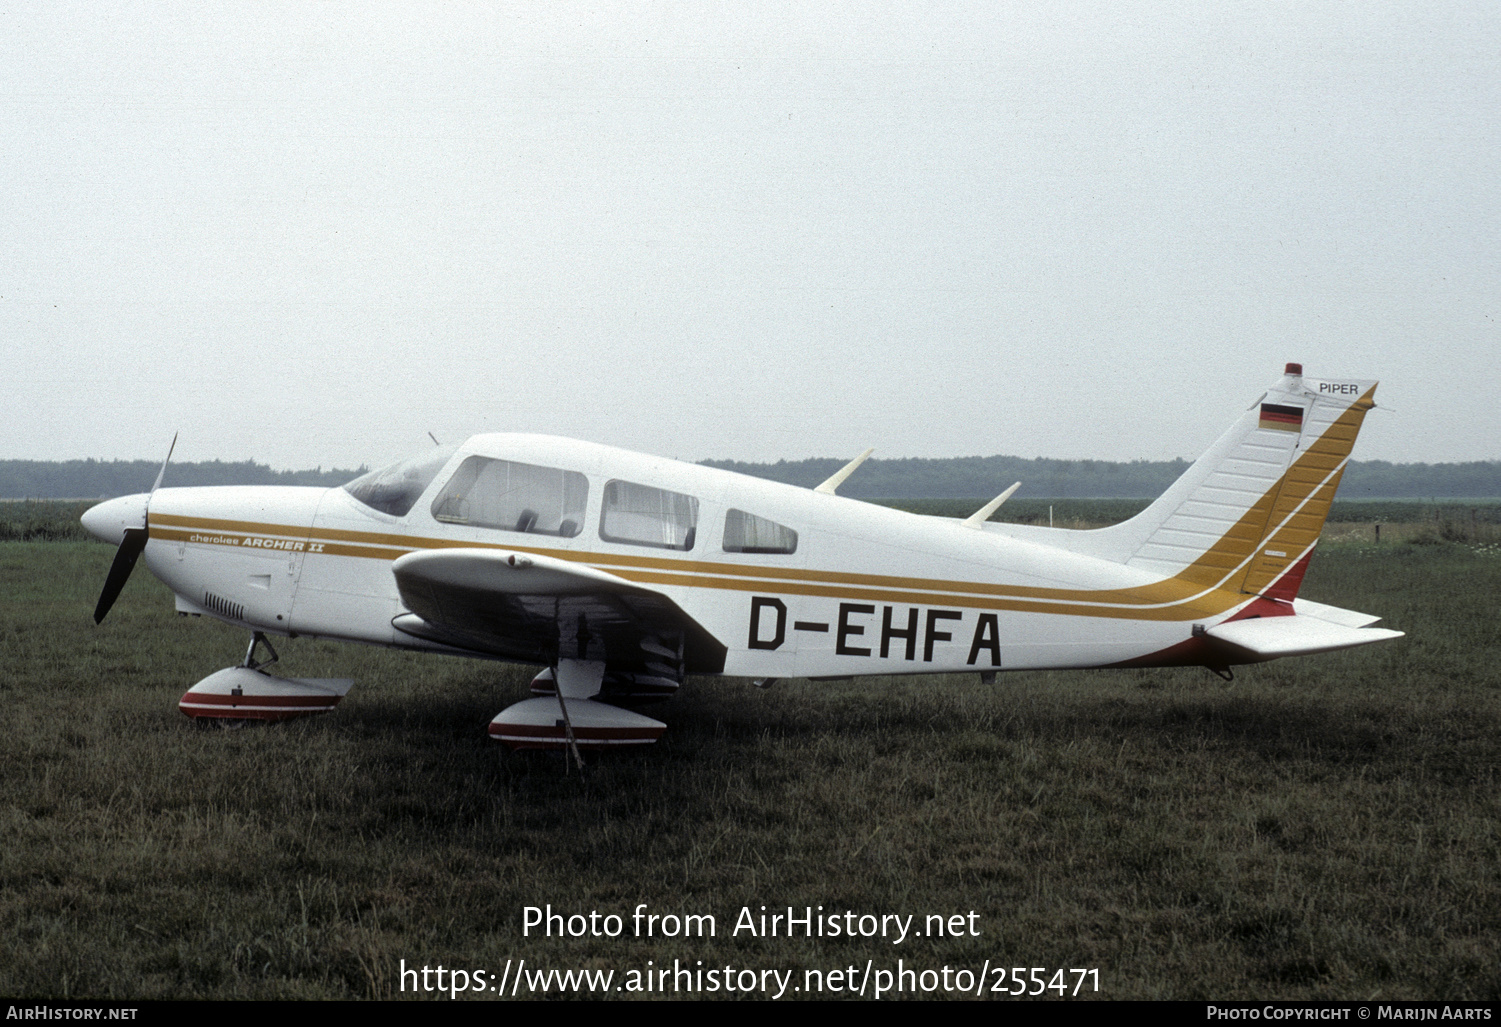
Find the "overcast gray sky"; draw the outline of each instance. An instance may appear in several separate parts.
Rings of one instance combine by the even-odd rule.
[[[175,430],[180,460],[253,458],[280,468],[374,464],[479,431],[538,430],[689,459],[877,455],[1193,458],[1294,359],[1312,375],[1382,379],[1356,458],[1410,461],[1501,459],[1501,6],[1490,3],[1111,3],[856,4],[25,4],[0,10],[0,458],[160,458]]]

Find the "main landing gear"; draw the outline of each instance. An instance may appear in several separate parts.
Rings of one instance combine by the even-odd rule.
[[[559,658],[556,668],[541,671],[530,686],[537,697],[516,703],[500,713],[490,724],[489,735],[512,749],[570,750],[581,767],[580,750],[652,744],[666,731],[664,723],[620,707],[597,701],[605,678],[605,662]]]

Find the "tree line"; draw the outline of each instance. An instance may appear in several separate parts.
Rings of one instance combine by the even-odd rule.
[[[0,461],[0,499],[97,499],[149,491],[162,464],[147,460],[126,461],[87,460],[41,461],[10,460]],[[250,485],[332,486],[343,484],[364,473],[368,468],[288,471],[279,471],[253,461],[227,462],[217,460],[201,462],[174,462],[168,467],[163,487]]]
[[[993,496],[1015,481],[1023,483],[1017,497],[1153,499],[1161,494],[1191,466],[1187,460],[1121,462],[992,456],[938,459],[869,459],[839,488],[840,494],[858,498],[972,498]],[[1416,499],[1501,497],[1501,461],[1395,464],[1385,461],[1349,462],[1339,488],[1340,499]],[[809,459],[771,463],[709,460],[706,465],[806,487],[817,486],[846,463],[838,459]]]
[[[1118,462],[993,456],[989,457],[870,459],[839,489],[841,494],[857,498],[988,498],[1015,481],[1023,482],[1017,497],[1149,499],[1158,496],[1189,467],[1187,460]],[[1395,464],[1385,461],[1350,462],[1338,493],[1343,500],[1382,498],[1424,499],[1501,497],[1501,461]],[[161,464],[152,461],[0,461],[0,499],[105,498],[150,490]],[[255,485],[337,486],[363,474],[368,468],[279,471],[253,461],[217,461],[172,463],[165,479],[166,486]],[[833,457],[771,463],[707,460],[705,465],[805,487],[815,487],[846,463]]]

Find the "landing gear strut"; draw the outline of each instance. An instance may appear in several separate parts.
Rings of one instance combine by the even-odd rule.
[[[259,631],[254,631],[243,662],[241,666],[253,670],[258,670],[279,660],[279,655],[264,634]],[[269,659],[259,661],[255,660],[256,648],[262,644],[270,654]]]

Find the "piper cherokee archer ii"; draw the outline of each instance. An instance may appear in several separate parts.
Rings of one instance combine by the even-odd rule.
[[[922,517],[834,494],[868,452],[813,490],[574,440],[525,434],[486,434],[370,472],[340,488],[258,487],[162,488],[101,503],[82,516],[90,533],[119,547],[94,616],[102,622],[138,558],[174,592],[179,613],[212,616],[253,633],[244,661],[196,683],[179,703],[191,718],[276,719],[332,709],[353,682],[275,677],[265,672],[270,635],[320,637],[539,665],[530,698],[501,712],[489,734],[515,748],[598,747],[654,742],[666,726],[633,708],[672,695],[690,674],[776,679],[1070,668],[1203,665],[1228,678],[1232,666],[1351,647],[1402,636],[1370,616],[1296,598],[1376,382],[1310,379],[1293,364],[1161,498],[1126,523],[1084,532],[986,521],[1014,486],[967,519]]]

